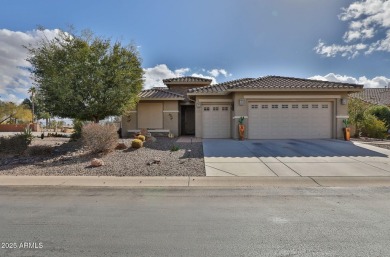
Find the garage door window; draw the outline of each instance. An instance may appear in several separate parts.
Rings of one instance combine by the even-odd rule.
[[[282,109],[288,109],[288,105],[282,105]]]
[[[317,109],[318,108],[318,104],[313,104],[312,107],[313,109]]]
[[[298,109],[298,104],[293,104],[292,107],[294,109]]]
[[[308,109],[309,105],[307,104],[303,104],[302,107],[302,109]]]
[[[268,105],[262,105],[262,109],[268,109]]]
[[[278,105],[272,105],[272,109],[277,109],[278,107]]]
[[[219,109],[219,107],[213,107],[213,111],[218,111]]]
[[[251,105],[251,108],[254,109],[258,109],[258,105]]]
[[[329,105],[326,104],[322,105],[323,110],[324,109],[327,109],[329,107],[327,106]]]
[[[208,107],[204,107],[204,111],[210,111],[210,108]]]
[[[222,111],[228,111],[229,108],[227,107],[222,107]]]

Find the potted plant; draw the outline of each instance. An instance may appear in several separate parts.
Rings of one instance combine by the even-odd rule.
[[[343,131],[344,139],[345,141],[349,141],[350,139],[350,128],[348,127],[349,125],[349,121],[348,119],[344,119],[343,122],[344,128],[343,126]]]
[[[244,117],[242,117],[244,116],[240,117],[238,121],[239,125],[238,126],[239,138],[240,140],[244,140],[245,132],[245,125],[243,124],[244,120]]]

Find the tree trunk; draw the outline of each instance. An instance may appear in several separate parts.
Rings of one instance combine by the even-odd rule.
[[[99,119],[98,116],[93,116],[93,119],[94,123],[99,123]]]

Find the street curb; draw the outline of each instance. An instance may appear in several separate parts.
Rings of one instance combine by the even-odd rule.
[[[194,188],[209,187],[222,187],[226,188],[243,187],[366,187],[390,187],[390,177],[126,177],[98,176],[5,176],[0,176],[0,186],[47,186],[70,187],[128,187],[132,188],[137,187],[190,187]]]

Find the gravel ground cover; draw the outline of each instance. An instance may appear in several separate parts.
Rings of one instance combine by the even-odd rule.
[[[32,146],[42,146],[42,150],[28,151],[21,155],[14,155],[0,154],[0,175],[19,175],[92,176],[205,176],[202,142],[187,143],[177,142],[177,138],[172,139],[163,137],[159,137],[156,142],[145,142],[143,147],[139,149],[130,148],[132,139],[119,140],[118,143],[125,143],[128,148],[124,150],[116,150],[106,155],[93,155],[83,148],[80,142],[71,142],[66,138],[46,138],[42,140],[37,138],[33,140]],[[90,163],[93,158],[99,158],[103,160],[106,165],[98,167],[91,167]],[[178,146],[178,151],[171,151],[173,146]]]
[[[377,139],[371,138],[362,137],[360,138],[351,138],[352,141],[360,142],[363,143],[378,147],[390,150],[390,140]]]

